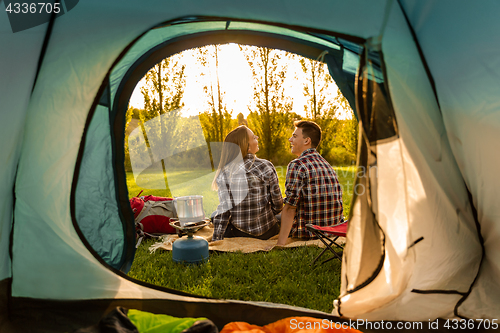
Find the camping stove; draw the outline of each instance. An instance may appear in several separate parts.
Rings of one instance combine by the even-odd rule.
[[[172,246],[172,257],[175,262],[194,263],[206,262],[209,257],[208,242],[201,237],[192,235],[196,232],[210,223],[210,219],[206,219],[202,221],[194,223],[186,223],[182,227],[177,219],[172,218],[170,224],[170,225],[183,233],[187,234],[187,238],[180,238],[175,241]]]

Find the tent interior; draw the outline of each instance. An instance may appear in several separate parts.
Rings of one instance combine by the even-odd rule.
[[[480,8],[466,1],[451,4],[447,2],[404,0],[305,2],[264,1],[248,4],[220,0],[171,3],[158,0],[139,5],[130,1],[104,5],[97,1],[79,2],[63,14],[24,31],[13,32],[6,11],[0,14],[0,44],[9,46],[0,55],[2,113],[4,156],[0,169],[1,182],[0,225],[0,327],[2,331],[66,331],[93,324],[117,305],[181,317],[208,317],[220,327],[234,320],[263,325],[295,314],[341,321],[348,319],[426,321],[441,318],[493,319],[498,316],[498,274],[500,262],[496,255],[499,206],[495,199],[497,157],[485,143],[497,141],[500,118],[497,75],[493,69],[500,60],[500,44],[492,45],[500,5],[490,2]],[[356,183],[367,190],[354,197],[342,266],[341,294],[331,314],[277,304],[209,299],[144,283],[127,277],[135,253],[135,230],[128,198],[124,166],[125,114],[134,86],[151,67],[164,58],[195,46],[236,43],[281,49],[314,59],[322,55],[331,75],[356,114],[361,126],[357,166],[368,171],[357,175]],[[463,49],[463,38],[474,43]]]

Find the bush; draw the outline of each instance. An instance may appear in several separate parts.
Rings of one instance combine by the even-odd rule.
[[[350,152],[344,147],[332,147],[323,157],[333,166],[351,165],[356,163],[356,155]]]
[[[271,161],[275,166],[282,165],[286,166],[290,163],[289,162],[296,158],[297,158],[297,156],[293,154],[288,150],[289,151],[281,151],[273,156],[271,159]],[[259,157],[259,155],[257,152],[257,156]]]

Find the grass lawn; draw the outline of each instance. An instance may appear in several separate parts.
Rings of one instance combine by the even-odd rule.
[[[333,300],[339,296],[340,284],[340,264],[337,259],[311,269],[309,264],[322,249],[315,247],[303,247],[250,254],[236,253],[211,253],[209,262],[201,265],[186,265],[173,262],[171,251],[158,250],[150,255],[148,248],[157,240],[144,240],[137,251],[129,276],[136,279],[157,285],[190,293],[214,298],[273,302],[298,306],[329,312],[333,309]],[[210,215],[218,203],[217,193],[209,187],[214,174],[199,170],[174,172],[167,174],[173,196],[192,195],[196,194],[204,196],[203,201],[206,215]],[[347,217],[350,208],[355,172],[355,166],[335,168],[343,190],[344,214]],[[144,189],[143,195],[166,196],[166,190],[151,190],[139,187],[135,182],[133,175],[129,172],[127,179],[130,197],[134,196]],[[142,186],[163,181],[163,174],[149,174],[137,182]],[[277,167],[280,184],[283,194],[286,171],[286,167]]]
[[[128,275],[136,279],[157,285],[207,297],[222,299],[232,299],[248,301],[262,301],[294,305],[327,312],[331,312],[333,308],[333,300],[338,297],[340,288],[340,264],[339,260],[333,260],[323,265],[312,268],[308,265],[322,249],[315,247],[305,247],[248,254],[238,253],[211,253],[208,263],[197,265],[187,265],[173,262],[171,251],[158,250],[151,255],[147,249],[156,241],[148,240],[141,244],[137,250],[135,259],[131,270]]]

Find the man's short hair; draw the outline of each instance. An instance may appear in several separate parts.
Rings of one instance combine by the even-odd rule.
[[[301,128],[302,130],[303,137],[312,139],[311,140],[311,145],[314,149],[315,148],[320,144],[322,134],[321,129],[319,125],[312,121],[303,120],[299,120],[294,122],[294,126],[298,128]]]

